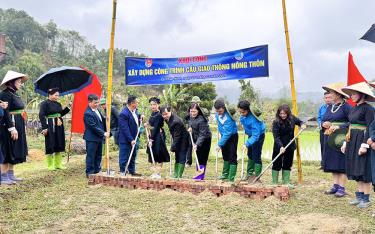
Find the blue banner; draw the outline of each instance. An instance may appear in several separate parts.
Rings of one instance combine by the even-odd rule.
[[[259,77],[268,77],[269,73],[268,64],[268,45],[253,47],[234,51],[210,55],[175,58],[147,58],[125,57],[125,79],[127,85],[154,85],[171,84],[198,83],[225,80],[234,80]]]

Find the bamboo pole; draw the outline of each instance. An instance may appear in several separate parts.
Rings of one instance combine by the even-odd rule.
[[[112,22],[110,38],[109,58],[108,65],[108,80],[107,89],[106,110],[106,124],[107,132],[111,131],[110,130],[111,105],[112,101],[112,87],[113,65],[114,43],[115,32],[116,14],[117,0],[113,0],[112,17]],[[109,149],[109,142],[110,138],[108,136],[105,140],[105,164],[104,164],[106,167],[107,175],[110,175],[110,170]]]
[[[287,51],[289,64],[290,80],[291,89],[292,103],[292,109],[293,115],[298,116],[298,110],[296,92],[294,81],[293,61],[290,47],[290,43],[288,27],[287,19],[286,6],[285,0],[282,0],[283,13],[283,17],[285,33]],[[300,153],[300,149],[299,138],[296,138],[297,148],[296,157],[297,155],[298,175],[298,183],[302,183],[302,166]],[[298,127],[296,127],[295,130],[295,134],[298,133]]]

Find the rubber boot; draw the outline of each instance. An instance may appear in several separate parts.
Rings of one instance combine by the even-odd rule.
[[[57,169],[55,167],[54,164],[54,156],[52,155],[46,155],[47,169],[52,171]]]
[[[174,167],[174,171],[173,178],[177,179],[178,177],[178,163],[175,163]]]
[[[62,170],[66,169],[66,167],[62,165],[62,157],[61,153],[55,153],[54,161],[55,165],[55,168],[58,169]]]
[[[290,182],[290,175],[291,171],[289,170],[282,170],[282,182],[284,185],[288,185],[289,187],[293,187],[293,186]]]
[[[195,180],[204,180],[205,176],[206,169],[206,165],[199,165],[200,168],[202,172],[198,175],[193,178]]]
[[[256,162],[254,167],[255,169],[255,174],[257,177],[261,174],[262,170],[262,164],[258,164]]]
[[[229,169],[229,174],[228,178],[229,182],[232,182],[232,184],[235,180],[237,169],[237,165],[233,164],[230,164]]]
[[[272,170],[272,184],[277,185],[278,184],[279,172],[280,171]]]
[[[178,167],[178,177],[176,178],[182,178],[183,173],[185,168],[185,164],[180,164],[179,162]]]
[[[14,170],[8,170],[8,177],[11,181],[12,180],[16,182],[19,182],[24,181],[22,179],[18,178],[16,178],[14,174]]]
[[[250,177],[254,176],[255,168],[255,163],[252,159],[248,159],[247,168],[247,172],[246,179],[247,181]]]
[[[228,161],[224,161],[222,175],[218,178],[221,180],[226,180],[228,179],[230,166]]]

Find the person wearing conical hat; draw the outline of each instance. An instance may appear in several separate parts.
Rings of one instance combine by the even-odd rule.
[[[333,180],[333,184],[331,188],[325,192],[325,194],[332,195],[336,197],[342,197],[346,195],[345,189],[345,185],[347,178],[345,173],[346,169],[346,165],[345,156],[340,149],[348,129],[349,118],[349,114],[352,108],[345,100],[350,97],[341,90],[346,86],[342,81],[337,83],[331,84],[321,87],[331,94],[332,104],[328,105],[327,109],[321,120],[321,127],[324,131],[323,150],[323,163],[322,163],[324,172],[328,173],[332,173]]]
[[[239,112],[241,116],[240,121],[243,127],[248,138],[244,143],[243,148],[247,148],[248,161],[247,170],[247,179],[252,180],[254,179],[254,176],[259,176],[262,171],[262,162],[261,157],[262,149],[265,137],[265,123],[258,118],[259,114],[260,114],[258,110],[256,114],[250,109],[250,102],[246,100],[242,100],[237,105]]]
[[[223,99],[219,99],[214,102],[214,107],[216,111],[215,117],[218,125],[218,131],[221,137],[218,141],[216,149],[217,152],[221,151],[224,161],[222,175],[218,178],[221,180],[227,180],[232,183],[234,182],[237,170],[237,155],[238,135],[238,131],[236,122],[227,108]]]
[[[62,117],[70,112],[70,104],[63,109],[61,103],[58,102],[59,98],[59,88],[52,88],[48,90],[48,99],[44,101],[40,104],[39,117],[42,127],[42,133],[45,138],[45,150],[47,166],[48,170],[61,170],[65,169],[62,162],[62,155],[61,153],[65,151],[65,131]]]
[[[350,202],[351,205],[355,205],[360,208],[365,208],[369,206],[370,202],[369,198],[371,189],[372,176],[371,171],[371,153],[367,142],[369,138],[369,125],[374,121],[374,108],[366,102],[374,102],[375,98],[369,86],[366,82],[362,82],[348,86],[342,89],[343,92],[349,95],[352,100],[357,104],[350,112],[348,117],[350,123],[346,141],[343,144],[341,148],[342,152],[345,152],[346,162],[346,173],[349,180],[355,180],[357,183],[357,187],[356,198]]]
[[[28,153],[25,127],[24,110],[25,106],[20,96],[17,95],[17,91],[21,89],[23,84],[28,78],[26,75],[12,71],[8,71],[5,76],[0,86],[3,90],[0,94],[0,101],[8,102],[8,106],[4,116],[4,124],[0,127],[1,135],[1,140],[3,144],[4,161],[1,167],[2,171],[1,182],[3,184],[14,184],[22,180],[15,177],[13,166],[16,164],[22,163],[26,161],[26,157]]]

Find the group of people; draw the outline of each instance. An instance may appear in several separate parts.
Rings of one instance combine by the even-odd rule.
[[[187,111],[187,116],[183,119],[173,112],[171,107],[166,105],[160,106],[160,99],[156,97],[149,98],[151,113],[147,121],[138,111],[138,98],[131,95],[128,99],[126,105],[116,118],[118,122],[116,131],[119,148],[119,169],[121,177],[127,174],[135,176],[141,176],[136,169],[136,161],[140,137],[142,133],[146,134],[148,161],[151,165],[152,179],[161,179],[161,169],[164,163],[170,162],[172,152],[175,156],[175,160],[173,178],[182,178],[185,168],[193,154],[196,162],[196,174],[192,179],[199,180],[204,180],[207,167],[207,163],[211,148],[212,134],[207,116],[199,105],[199,98],[194,97]],[[282,184],[290,184],[290,174],[293,161],[293,157],[296,146],[293,142],[289,147],[285,148],[294,137],[294,130],[296,125],[304,127],[303,122],[291,114],[289,106],[285,104],[278,108],[272,130],[275,140],[273,158],[280,155],[273,165],[272,180],[275,185],[279,183],[279,173],[282,169]],[[238,140],[239,142],[238,129],[239,125],[233,117],[235,111],[229,111],[223,99],[217,99],[214,104],[216,122],[219,135],[217,145],[215,150],[222,153],[223,161],[223,167],[220,179],[234,182],[237,172],[238,159],[237,154]],[[265,137],[265,123],[255,115],[250,107],[250,102],[245,100],[239,102],[237,106],[240,117],[240,122],[247,136],[242,147],[242,152],[247,151],[248,160],[246,177],[241,179],[254,179],[262,173],[262,149]],[[87,176],[98,173],[100,169],[103,137],[110,137],[110,133],[106,135],[104,116],[98,110],[99,97],[95,95],[89,95],[89,106],[85,114],[85,137],[87,149],[86,172]],[[169,128],[171,146],[168,151],[165,127]],[[95,146],[89,146],[95,141]]]
[[[352,180],[357,182],[357,189],[355,199],[349,203],[360,208],[365,208],[369,206],[370,202],[369,198],[372,186],[375,182],[375,132],[374,109],[368,102],[375,102],[375,97],[370,86],[374,85],[363,82],[348,86],[340,82],[324,86],[326,103],[320,108],[318,121],[321,128],[322,162],[322,169],[327,173],[331,173],[333,178],[333,185],[325,194],[341,197],[347,195],[345,187],[347,180]],[[352,105],[348,104],[352,101]]]
[[[151,113],[147,121],[138,111],[138,98],[130,95],[123,110],[119,113],[115,107],[111,107],[111,130],[106,130],[106,101],[91,93],[88,97],[88,106],[84,114],[85,131],[83,137],[86,142],[86,176],[101,172],[104,139],[113,136],[119,148],[119,167],[120,175],[124,176],[128,173],[133,176],[141,176],[136,170],[136,160],[141,134],[145,133],[147,140],[147,152],[152,172],[151,179],[161,179],[161,170],[163,163],[170,162],[170,154],[174,152],[175,160],[173,178],[182,178],[186,165],[191,164],[193,154],[195,157],[197,174],[192,179],[204,180],[213,137],[211,132],[207,115],[200,106],[200,101],[198,97],[194,97],[187,111],[187,115],[183,119],[173,112],[171,106],[160,106],[160,99],[156,97],[149,98]],[[238,127],[241,124],[247,136],[241,149],[244,154],[246,150],[248,158],[246,177],[240,179],[253,179],[262,172],[262,149],[265,137],[265,123],[255,115],[250,107],[250,102],[245,100],[239,102],[237,106],[240,117],[240,124],[232,117],[236,110],[228,110],[223,99],[217,99],[213,106],[216,112],[215,119],[217,123],[218,139],[216,153],[221,152],[224,161],[220,179],[234,182],[237,172]],[[14,176],[14,164],[26,162],[27,146],[25,127],[25,106],[21,98],[17,93],[21,89],[24,82],[28,79],[26,75],[17,72],[9,71],[4,78],[1,84],[3,90],[0,94],[0,114],[1,122],[0,126],[1,148],[0,155],[2,184],[14,184],[22,180]],[[48,98],[40,104],[39,117],[42,126],[41,133],[45,138],[45,146],[46,162],[48,170],[61,170],[65,168],[62,162],[62,154],[65,150],[65,133],[63,116],[70,112],[70,104],[64,108],[59,102],[59,88],[50,88],[48,92]],[[296,125],[302,126],[302,121],[292,115],[288,105],[282,105],[278,108],[272,130],[275,140],[273,158],[282,153],[275,162],[272,169],[272,181],[277,185],[280,170],[282,170],[282,181],[285,185],[290,183],[290,175],[295,147],[294,142],[287,150],[285,146],[294,138],[294,129]],[[171,138],[171,145],[168,150],[165,129],[167,125]]]

